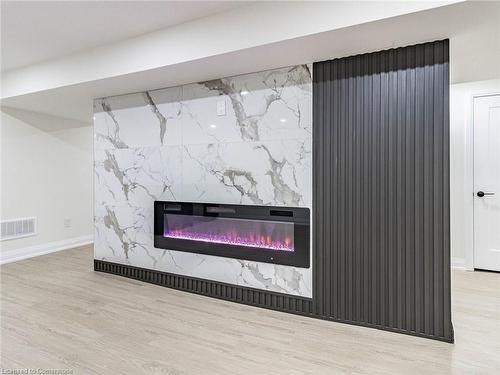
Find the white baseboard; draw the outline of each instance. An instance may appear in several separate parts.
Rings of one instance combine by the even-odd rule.
[[[459,258],[453,257],[451,260],[451,267],[455,269],[459,269],[464,270],[466,269],[465,260],[464,258]]]
[[[32,246],[8,251],[0,253],[0,265],[34,257],[81,246],[88,245],[93,243],[93,235],[88,235],[79,237]]]

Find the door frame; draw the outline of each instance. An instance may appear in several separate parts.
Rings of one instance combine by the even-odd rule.
[[[493,92],[486,94],[475,94],[471,95],[471,108],[469,120],[467,121],[465,153],[465,161],[466,165],[465,172],[465,179],[464,183],[467,188],[465,192],[464,200],[465,204],[465,211],[466,229],[464,237],[465,243],[465,270],[474,271],[474,256],[475,252],[474,245],[474,130],[475,126],[474,121],[474,101],[478,98],[500,95],[500,92]]]

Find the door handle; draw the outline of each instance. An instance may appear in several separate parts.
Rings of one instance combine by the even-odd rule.
[[[488,195],[491,196],[496,194],[493,192],[488,192],[478,191],[477,194],[478,197],[483,197]]]

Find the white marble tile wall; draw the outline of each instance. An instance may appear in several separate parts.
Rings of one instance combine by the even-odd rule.
[[[98,99],[94,103],[95,161],[95,258],[108,261],[307,297],[312,295],[312,270],[307,269],[159,249],[153,247],[153,200],[171,200],[312,207],[312,137],[312,93],[311,70],[309,66],[303,65],[257,73],[141,93]],[[226,104],[226,115],[217,115],[217,104],[222,101]]]

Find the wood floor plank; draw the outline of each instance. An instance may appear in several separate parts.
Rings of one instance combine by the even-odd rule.
[[[23,368],[73,369],[73,374],[371,374],[409,373],[430,374],[496,374],[500,369],[500,275],[496,273],[453,271],[453,317],[456,341],[454,345],[415,337],[319,320],[213,299],[93,271],[92,246],[87,246],[1,266],[1,367],[6,369]]]

